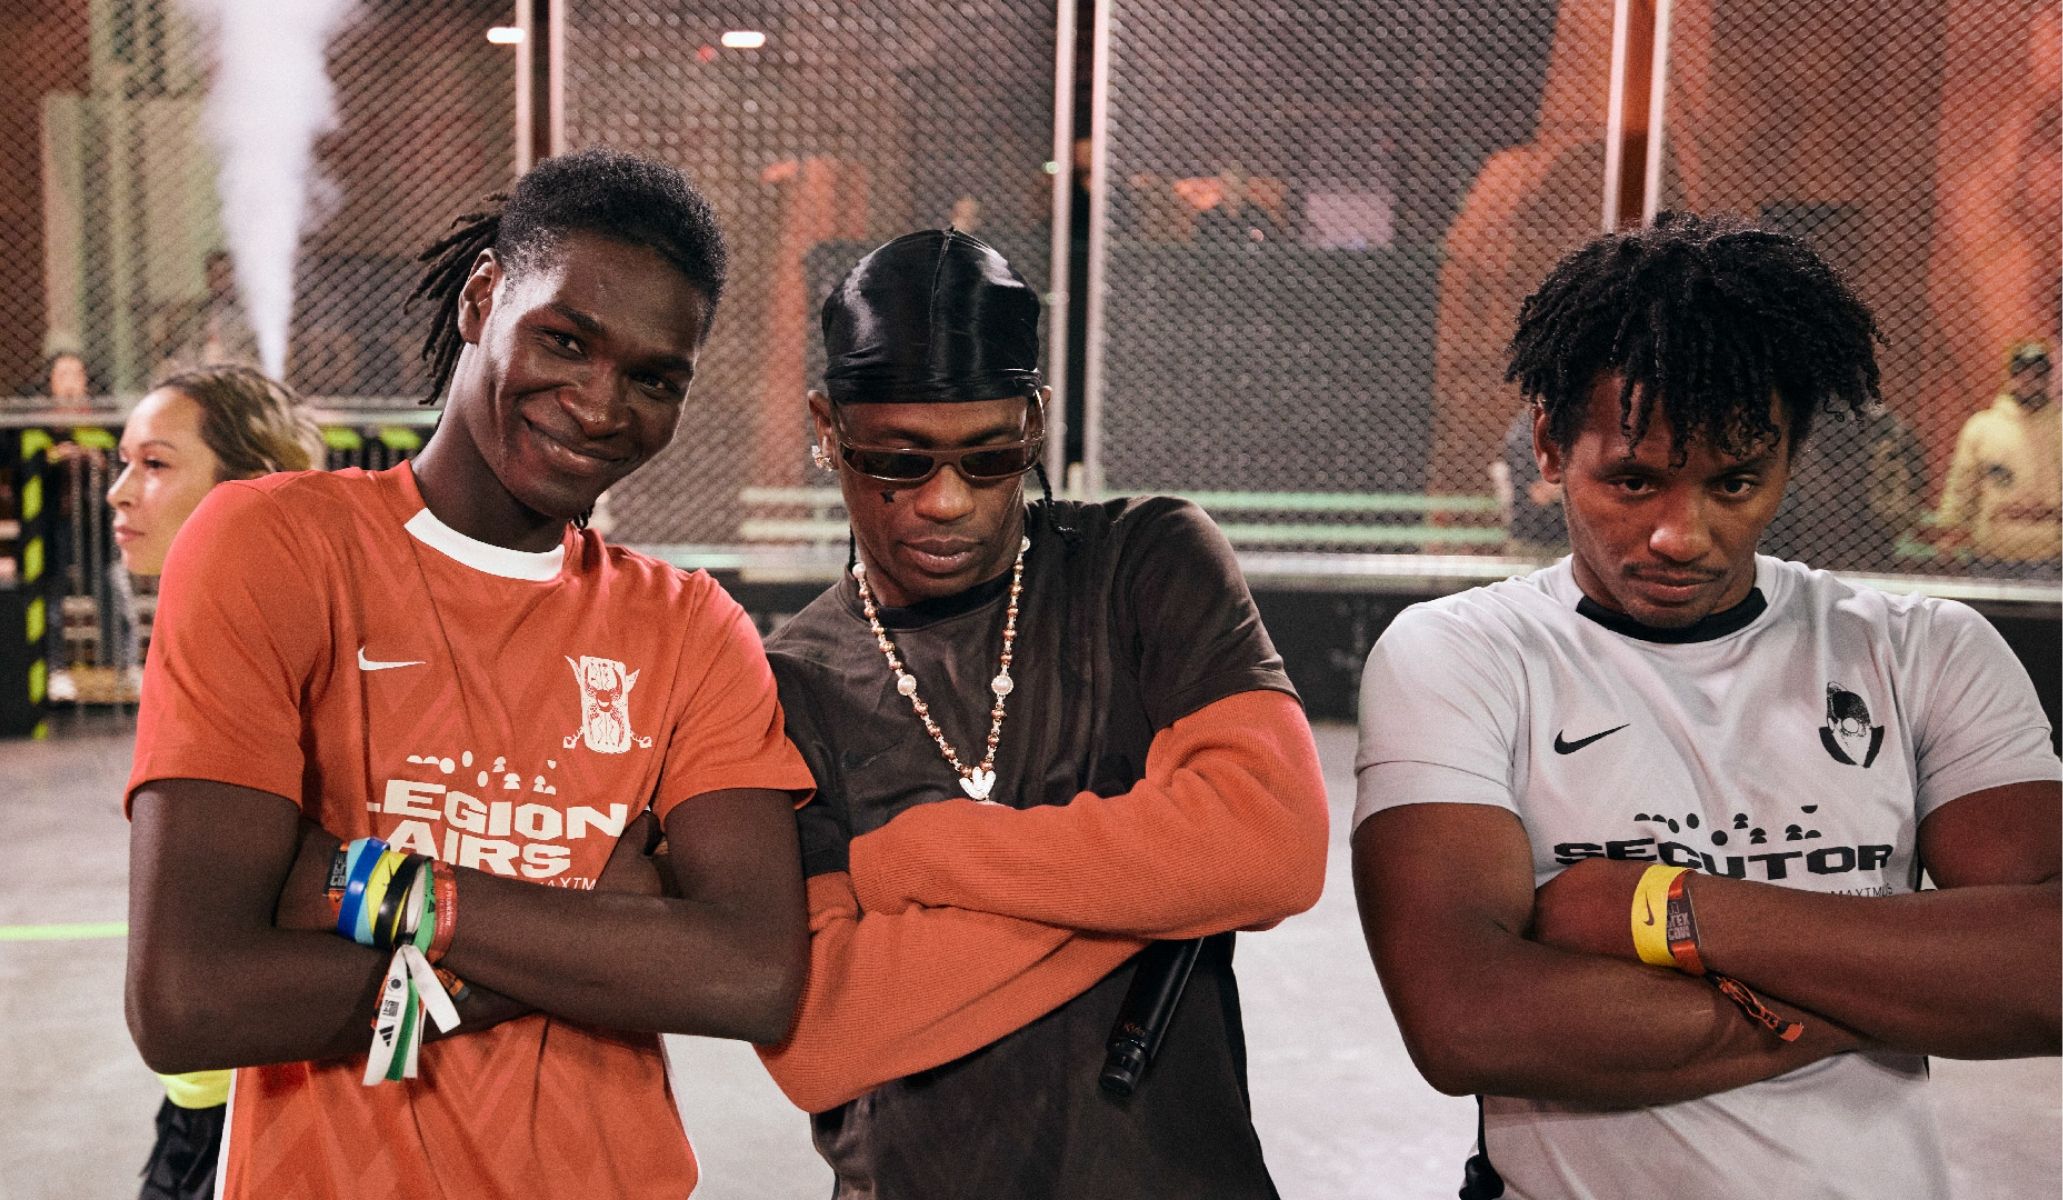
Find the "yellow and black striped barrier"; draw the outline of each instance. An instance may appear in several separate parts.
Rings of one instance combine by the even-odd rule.
[[[44,429],[30,428],[18,431],[15,479],[17,557],[14,584],[7,609],[13,610],[16,619],[8,622],[20,636],[0,663],[0,674],[4,674],[4,696],[0,696],[0,734],[41,739],[49,734],[45,705],[49,678],[48,638],[50,631],[50,527],[49,462],[54,440]]]

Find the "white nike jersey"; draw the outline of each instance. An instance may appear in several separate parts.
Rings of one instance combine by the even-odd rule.
[[[1758,556],[1755,584],[1767,607],[1691,631],[1698,640],[1661,642],[1586,605],[1567,559],[1533,574],[1411,607],[1378,640],[1362,682],[1356,823],[1380,809],[1427,802],[1494,804],[1519,814],[1531,843],[1536,886],[1585,856],[1651,860],[1788,887],[1878,897],[1917,888],[1917,824],[1940,805],[1983,788],[2063,776],[2030,679],[1993,628],[1967,605],[1879,592],[1791,562]],[[1804,1195],[1867,1198],[1944,1196],[1948,1186],[1919,1056],[1852,1052],[1736,1090],[1677,1104],[1617,1113],[1505,1097],[1484,1097],[1484,1148],[1513,1198],[1622,1198]]]

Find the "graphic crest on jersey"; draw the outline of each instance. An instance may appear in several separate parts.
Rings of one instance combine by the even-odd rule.
[[[1867,705],[1861,696],[1831,683],[1826,688],[1826,725],[1819,731],[1823,745],[1833,759],[1841,764],[1871,767],[1881,748],[1884,734],[1883,725],[1871,726]]]
[[[631,724],[628,698],[639,676],[638,671],[627,671],[624,662],[583,654],[578,660],[566,656],[581,692],[582,718],[580,731],[564,739],[563,746],[569,750],[579,743],[598,753],[621,754],[633,748],[650,748],[653,739],[636,735]]]

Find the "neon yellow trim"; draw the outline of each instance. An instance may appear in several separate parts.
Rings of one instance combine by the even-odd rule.
[[[55,446],[55,440],[47,431],[40,429],[31,429],[23,432],[21,440],[21,457],[25,460],[33,457],[36,453],[45,452]]]
[[[337,427],[330,427],[322,430],[322,438],[327,447],[337,451],[348,452],[360,450],[363,446],[363,438],[353,429]]]
[[[379,428],[376,432],[377,439],[389,449],[397,452],[412,453],[420,449],[424,439],[415,431],[406,427],[387,426]]]
[[[21,491],[20,514],[23,521],[32,521],[41,515],[43,507],[43,485],[40,475],[31,475],[23,484]]]
[[[125,937],[128,931],[128,923],[117,921],[0,926],[0,942],[76,940],[87,940]]]
[[[21,577],[24,583],[34,583],[41,578],[44,568],[44,543],[41,537],[32,537],[23,544],[21,562]]]
[[[117,449],[118,441],[112,431],[99,427],[77,427],[72,430],[72,441],[83,448],[110,451]]]
[[[32,649],[31,653],[40,656],[36,649],[46,634],[46,600],[38,596],[27,605],[25,615],[25,637]]]
[[[187,1109],[198,1109],[216,1107],[226,1103],[233,1074],[232,1069],[192,1072],[176,1075],[157,1075],[173,1105]]]

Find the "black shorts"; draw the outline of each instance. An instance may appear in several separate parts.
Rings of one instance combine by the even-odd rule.
[[[218,1157],[226,1121],[226,1104],[198,1109],[183,1108],[165,1099],[156,1117],[156,1142],[145,1168],[139,1200],[208,1200],[213,1196]]]

